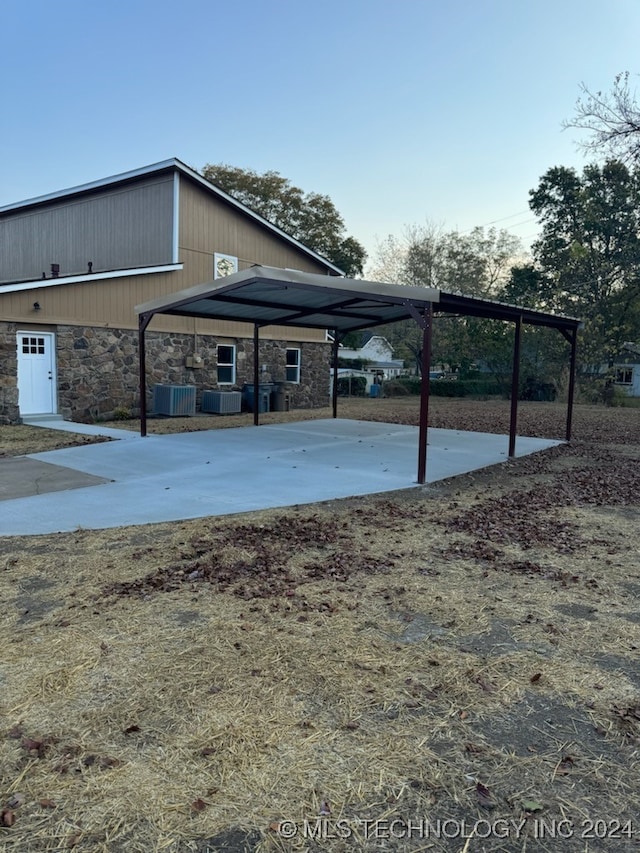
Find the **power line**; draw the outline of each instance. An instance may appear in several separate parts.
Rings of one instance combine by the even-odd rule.
[[[488,225],[496,224],[507,220],[512,219],[530,212],[529,210],[525,210],[515,214],[498,219],[489,222],[479,227],[485,227]]]
[[[488,222],[483,224],[474,226],[470,228],[464,229],[457,232],[463,234],[474,230],[477,228],[483,228],[513,219],[531,212],[529,211],[521,211],[521,212],[494,220]],[[522,221],[522,222],[507,226],[507,230],[526,224],[537,220],[534,216]]]

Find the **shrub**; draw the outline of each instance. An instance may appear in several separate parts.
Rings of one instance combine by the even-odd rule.
[[[496,379],[492,378],[491,379],[465,380],[438,380],[430,382],[430,393],[432,396],[455,397],[478,396],[490,396],[503,394],[505,389],[503,383]]]
[[[399,396],[406,396],[415,392],[408,387],[406,382],[401,380],[393,379],[391,380],[386,380],[383,385],[384,395],[388,397]]]
[[[503,394],[506,386],[500,380],[493,378],[484,379],[430,380],[430,395],[446,397],[487,396]],[[419,395],[421,391],[421,377],[407,377],[388,381],[384,383],[384,391],[386,396],[398,396],[402,394],[412,394]]]
[[[519,394],[519,399],[529,401],[554,401],[556,398],[556,387],[554,383],[543,380],[537,377],[530,376],[520,383]]]
[[[114,409],[112,419],[115,420],[129,420],[133,417],[130,409],[125,406],[119,406]]]

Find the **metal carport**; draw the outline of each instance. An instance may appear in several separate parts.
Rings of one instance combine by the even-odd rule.
[[[140,396],[141,436],[147,433],[145,332],[155,314],[162,314],[251,323],[254,330],[254,389],[259,386],[259,329],[272,325],[327,329],[333,332],[334,347],[333,418],[337,417],[337,354],[340,338],[349,332],[412,318],[422,330],[421,372],[422,376],[418,447],[418,483],[425,484],[428,420],[429,387],[432,323],[434,313],[446,313],[507,321],[515,324],[509,443],[509,457],[515,453],[521,329],[523,323],[556,329],[570,342],[570,374],[565,439],[570,440],[575,379],[576,347],[579,320],[488,300],[445,292],[432,288],[359,280],[255,265],[223,279],[200,284],[135,307],[139,322]],[[254,424],[259,423],[258,406],[254,406]]]

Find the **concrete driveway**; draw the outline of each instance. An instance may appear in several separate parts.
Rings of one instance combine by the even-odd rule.
[[[140,437],[134,432],[79,425],[42,423],[43,427],[110,435],[113,441],[64,449],[0,461],[0,536],[70,531],[79,528],[98,529],[238,513],[404,489],[416,486],[418,427],[340,419],[329,419],[238,428]],[[430,483],[507,460],[508,437],[492,434],[430,429],[427,459],[427,478]],[[516,454],[522,456],[562,443],[554,440],[518,437]],[[36,493],[25,494],[24,478],[37,485]]]

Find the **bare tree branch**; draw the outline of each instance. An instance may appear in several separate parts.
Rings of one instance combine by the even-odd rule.
[[[611,91],[604,93],[600,91],[593,92],[583,83],[581,87],[582,95],[577,102],[573,119],[563,122],[563,129],[575,128],[587,132],[589,136],[588,140],[578,143],[579,148],[588,153],[602,153],[627,163],[640,163],[640,111],[635,92],[630,89],[630,76],[628,71],[616,75]]]

